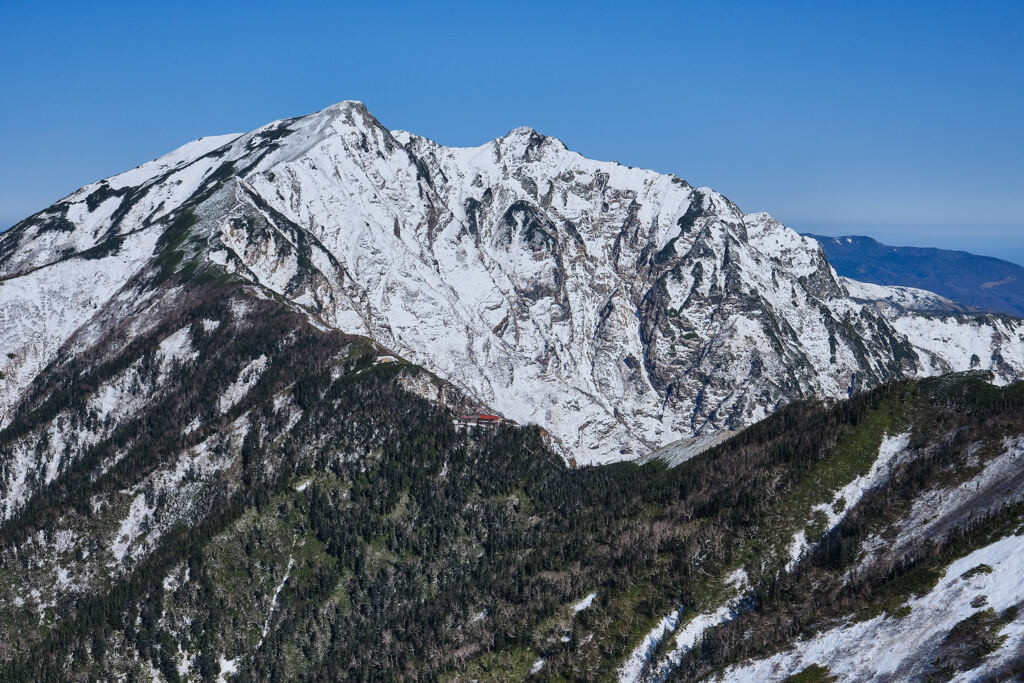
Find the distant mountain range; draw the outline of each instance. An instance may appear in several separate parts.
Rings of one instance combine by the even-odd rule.
[[[824,249],[828,260],[840,275],[861,281],[884,285],[908,286],[931,291],[970,307],[985,311],[1024,316],[1024,267],[1000,259],[972,254],[967,252],[929,248],[888,246],[866,236],[849,236],[835,237],[806,234],[819,242]]]

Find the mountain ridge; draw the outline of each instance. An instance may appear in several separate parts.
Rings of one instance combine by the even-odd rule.
[[[389,131],[360,103],[346,101],[307,116],[275,121],[243,135],[205,138],[118,176],[89,185],[12,228],[0,238],[0,274],[12,299],[6,343],[17,358],[0,366],[9,379],[0,388],[0,409],[13,405],[30,379],[50,361],[70,332],[94,310],[65,289],[67,277],[106,278],[113,292],[145,264],[152,249],[166,274],[183,269],[220,272],[260,286],[320,324],[369,338],[452,382],[478,402],[522,423],[534,422],[548,430],[561,454],[581,464],[637,457],[675,440],[748,425],[789,401],[815,396],[835,399],[895,377],[978,367],[995,369],[999,381],[1010,381],[1024,365],[1016,337],[992,336],[992,348],[971,349],[979,363],[946,360],[894,328],[882,307],[849,297],[816,242],[798,235],[764,213],[745,214],[718,191],[694,187],[675,176],[586,159],[556,140],[523,126],[478,147],[449,148],[410,133]],[[54,294],[44,302],[31,299],[29,288]],[[60,321],[47,320],[46,307],[62,311]]]
[[[1024,266],[994,257],[977,255],[966,251],[919,247],[894,247],[865,236],[823,236],[805,233],[819,242],[839,275],[880,285],[907,286],[931,291],[979,311],[1024,316]]]

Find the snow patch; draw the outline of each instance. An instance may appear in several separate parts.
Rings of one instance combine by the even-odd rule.
[[[658,645],[666,634],[674,631],[678,624],[683,608],[681,607],[662,618],[648,633],[641,642],[627,658],[618,671],[618,680],[622,683],[632,683],[640,680],[645,667],[650,660]]]
[[[225,413],[246,395],[257,382],[266,368],[268,360],[267,355],[262,355],[247,364],[240,372],[237,378],[224,392],[219,399],[219,407],[221,414]]]
[[[221,656],[219,660],[220,671],[218,675],[218,683],[226,683],[227,677],[232,676],[238,672],[238,664],[239,658],[228,659],[223,656]]]
[[[161,341],[158,346],[157,356],[163,372],[167,372],[175,362],[186,363],[196,358],[199,354],[192,346],[189,326],[185,326]]]
[[[140,493],[133,499],[127,515],[120,525],[111,545],[111,553],[118,562],[123,562],[129,546],[147,530],[145,524],[156,509],[147,504],[145,494]]]
[[[573,610],[577,613],[586,609],[590,607],[597,596],[597,592],[593,592],[588,595],[581,601],[573,605]]]
[[[262,628],[261,637],[256,647],[258,650],[261,646],[270,630],[270,625],[275,611],[277,607],[278,599],[280,593],[288,579],[294,563],[294,556],[290,555],[285,573],[280,582],[277,586],[273,595],[269,612]]]

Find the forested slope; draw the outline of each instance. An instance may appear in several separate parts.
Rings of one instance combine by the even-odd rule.
[[[33,493],[0,529],[3,681],[117,678],[280,680],[494,679],[674,676],[698,679],[750,656],[768,656],[802,636],[861,615],[896,614],[911,593],[924,591],[950,561],[1019,527],[1024,463],[1005,457],[1007,442],[1024,433],[1024,389],[991,387],[980,375],[897,382],[830,407],[800,401],[679,467],[622,463],[574,470],[546,448],[543,432],[533,427],[460,432],[450,423],[459,393],[412,365],[376,362],[382,351],[366,340],[315,329],[283,305],[238,286],[225,298],[223,285],[177,287],[169,283],[162,324],[94,367],[83,360],[54,371],[0,436],[5,453],[60,434],[63,425],[92,435],[65,449],[76,465]],[[632,654],[666,614],[677,614],[676,634],[694,617],[724,605],[733,606],[694,650],[676,647],[671,628],[643,651],[641,668],[627,666]],[[910,523],[921,496],[969,480],[998,464],[998,486],[967,491],[961,505],[924,524]],[[150,406],[107,430],[95,398],[127,385]],[[992,630],[1016,619],[1004,609],[985,622],[968,662],[999,647]],[[834,492],[865,476],[875,477],[846,512]],[[875,465],[886,442],[898,446],[882,478]],[[825,502],[846,513],[838,522],[814,508]]]

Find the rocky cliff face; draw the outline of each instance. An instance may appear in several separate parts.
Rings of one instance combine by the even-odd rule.
[[[360,103],[346,102],[305,117],[275,122],[248,134],[202,139],[122,175],[88,186],[15,227],[0,240],[5,352],[2,408],[10,410],[37,372],[55,357],[62,343],[153,257],[168,271],[214,267],[278,295],[321,325],[371,338],[459,386],[479,403],[518,421],[543,425],[564,456],[582,464],[636,457],[674,440],[749,424],[791,400],[812,396],[835,398],[897,376],[919,374],[923,366],[914,349],[878,308],[850,298],[815,241],[798,235],[765,214],[745,214],[722,195],[675,177],[583,158],[558,141],[523,127],[477,148],[447,148],[421,137],[385,128]]]

